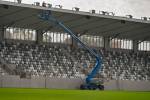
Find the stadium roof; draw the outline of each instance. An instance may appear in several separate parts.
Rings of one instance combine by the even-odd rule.
[[[83,34],[87,34],[104,36],[109,37],[109,36],[113,37],[126,38],[136,40],[150,40],[150,21],[147,21],[139,19],[129,18],[117,16],[104,15],[100,14],[94,14],[87,12],[69,10],[57,8],[49,8],[38,6],[26,4],[19,4],[11,2],[4,1],[0,1],[0,26],[13,27],[28,28],[30,29],[55,31],[59,32],[63,32],[63,30],[58,27],[54,26],[53,25],[43,21],[42,20],[38,18],[38,14],[44,10],[51,10],[53,15],[54,16],[61,21],[72,30],[77,33]]]

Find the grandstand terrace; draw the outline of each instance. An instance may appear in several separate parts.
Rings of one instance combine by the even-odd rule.
[[[89,71],[91,70],[95,60],[92,56],[71,38],[71,36],[66,33],[60,28],[50,23],[43,21],[37,17],[44,10],[50,10],[55,17],[62,22],[67,26],[86,44],[92,48],[98,50],[102,57],[102,68],[99,73],[96,77],[103,78],[104,81],[117,80],[142,81],[150,81],[150,20],[131,18],[133,17],[119,16],[112,14],[111,15],[102,13],[85,12],[76,10],[69,10],[51,6],[49,7],[38,6],[33,4],[20,4],[12,2],[0,1],[0,75],[3,76],[14,75],[18,75],[24,78],[38,77],[63,78],[75,78],[84,79]],[[85,70],[84,65],[88,68],[88,70]]]

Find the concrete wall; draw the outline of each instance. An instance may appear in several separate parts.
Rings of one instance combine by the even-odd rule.
[[[111,80],[109,81],[104,83],[105,89],[106,90],[118,90],[133,91],[150,91],[150,81],[137,81],[123,80]]]
[[[137,90],[144,91],[150,91],[150,81],[136,81],[138,82],[134,81],[120,81],[120,85],[121,84],[123,85],[119,87],[123,90],[128,90],[139,91]]]
[[[46,88],[61,89],[79,89],[81,83],[82,85],[83,81],[81,79],[77,78],[71,78],[73,79],[67,78],[53,78],[37,77],[33,77],[30,79],[21,78],[18,76],[12,76],[8,75],[10,76],[0,76],[0,87],[15,87],[20,88],[18,87],[25,88]]]
[[[29,79],[24,79],[22,78],[21,80],[19,76],[0,76],[0,87],[16,87],[20,88],[18,87],[25,88],[45,88],[45,81],[43,80],[46,80],[42,77],[35,78]]]
[[[49,78],[41,77],[33,77],[30,79],[20,79],[20,77],[18,76],[0,76],[0,87],[9,87],[26,88],[44,88],[61,89],[79,89],[81,83],[82,85],[83,81],[83,80],[79,78],[51,78],[47,77]],[[104,83],[105,89],[106,90],[118,90],[135,91],[150,91],[150,81],[137,81],[121,80],[110,80]]]
[[[118,88],[117,81],[113,80],[111,80],[109,81],[104,83],[105,89],[106,90],[118,90]]]
[[[52,88],[65,89],[63,88],[68,89],[79,89],[80,88],[80,84],[84,83],[83,82],[80,78],[70,78],[72,79],[68,78],[47,78],[46,85],[47,88]]]

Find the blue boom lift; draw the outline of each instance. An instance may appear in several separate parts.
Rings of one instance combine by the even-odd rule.
[[[81,41],[75,34],[60,21],[58,20],[53,16],[52,15],[51,11],[43,11],[39,16],[39,18],[45,21],[47,21],[53,24],[57,25],[63,29],[64,31],[70,35],[71,35],[72,38],[84,48],[87,50],[88,50],[88,52],[94,56],[95,56],[96,60],[96,63],[92,70],[87,76],[85,82],[85,83],[80,86],[80,89],[85,90],[96,90],[94,89],[104,90],[104,86],[102,84],[98,83],[93,80],[96,75],[98,72],[100,70],[102,61],[100,55],[94,50],[90,48]]]

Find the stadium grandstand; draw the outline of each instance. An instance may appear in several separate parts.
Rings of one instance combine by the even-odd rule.
[[[69,27],[81,41],[90,47],[95,49],[101,54],[102,58],[102,68],[96,76],[98,78],[102,81],[104,85],[106,90],[137,90],[150,91],[150,23],[150,19],[146,17],[143,17],[140,19],[133,18],[132,15],[122,16],[117,16],[112,12],[100,11],[97,14],[94,9],[87,12],[80,11],[80,9],[74,6],[72,10],[63,9],[61,5],[54,6],[54,5],[45,3],[41,5],[38,1],[33,4],[24,4],[20,2],[16,2],[0,1],[0,87],[16,87],[45,88],[74,89],[78,89],[88,74],[92,69],[95,62],[94,58],[89,52],[80,46],[72,37],[59,27],[45,21],[41,20],[38,16],[43,10],[50,10],[55,17],[59,20],[65,25]]]

